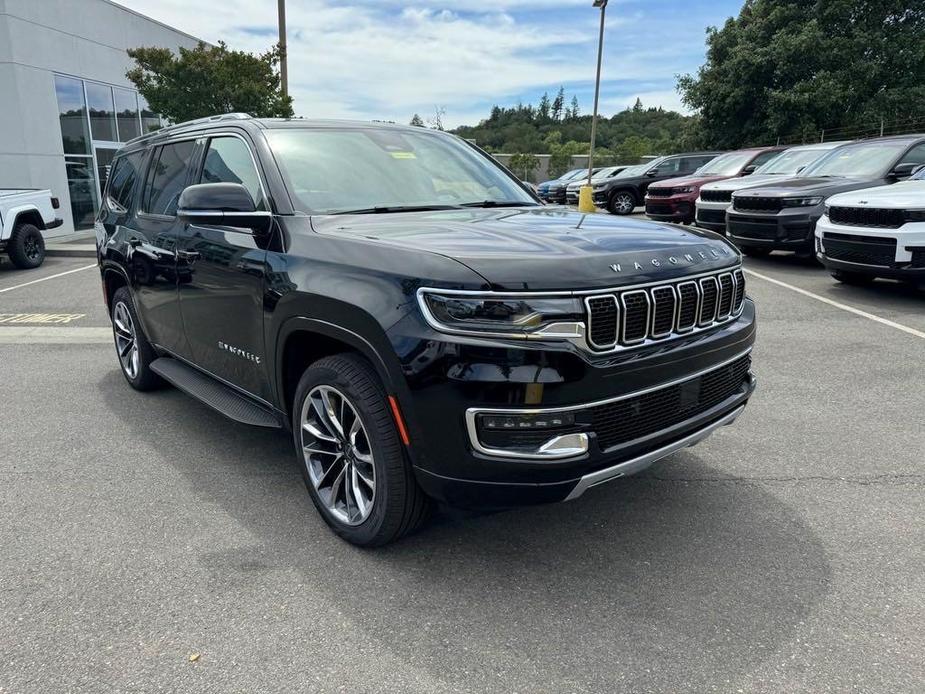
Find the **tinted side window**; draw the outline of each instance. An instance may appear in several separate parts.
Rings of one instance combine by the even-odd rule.
[[[128,155],[119,157],[113,164],[108,186],[107,194],[111,205],[120,208],[116,211],[124,212],[131,209],[135,191],[141,174],[141,168],[145,152],[141,151]]]
[[[195,145],[194,141],[190,140],[165,145],[161,147],[154,154],[147,180],[144,209],[147,213],[170,216],[175,216],[179,197],[186,185],[188,167]]]
[[[750,164],[752,166],[759,167],[774,158],[780,155],[781,151],[767,151],[769,152],[764,152],[755,157]]]
[[[682,167],[683,158],[673,158],[665,161],[658,166],[657,175],[663,175],[676,173],[685,170]]]
[[[925,164],[925,142],[914,147],[904,155],[900,163],[911,163],[916,165]]]
[[[211,139],[200,179],[200,183],[238,183],[245,186],[253,199],[256,209],[261,210],[265,208],[259,176],[248,146],[240,139],[233,137],[220,137]]]

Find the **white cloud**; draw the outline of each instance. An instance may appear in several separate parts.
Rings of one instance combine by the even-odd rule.
[[[489,103],[510,103],[520,94],[565,85],[587,84],[593,76],[593,60],[596,48],[596,15],[587,0],[458,0],[449,10],[430,0],[394,0],[335,2],[328,0],[289,0],[287,11],[289,38],[289,80],[297,114],[312,117],[343,117],[407,121],[414,111],[426,117],[437,104],[447,108],[446,124],[451,127],[486,116]],[[232,48],[260,51],[275,42],[276,4],[273,0],[199,0],[193,13],[188,0],[119,0],[122,4],[206,40],[225,40]],[[615,15],[608,21],[610,49],[605,60],[605,79],[642,80],[673,75],[677,54],[661,43],[645,50],[621,51],[621,26],[641,22],[641,16]],[[671,100],[661,105],[678,104],[675,94],[652,91],[651,100],[659,94]],[[522,19],[517,11],[530,11]]]

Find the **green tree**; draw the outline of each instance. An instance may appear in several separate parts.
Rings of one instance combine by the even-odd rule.
[[[702,140],[711,146],[732,148],[748,144],[773,143],[779,138],[817,137],[824,128],[834,138],[878,133],[881,119],[888,124],[924,118],[925,108],[925,5],[919,0],[747,0],[737,18],[728,19],[723,27],[707,29],[707,60],[696,75],[679,76],[678,85],[684,102],[699,113]]]
[[[536,111],[537,118],[542,121],[546,121],[549,119],[551,106],[549,97],[547,92],[544,92]]]
[[[551,109],[551,116],[553,120],[560,121],[563,115],[565,106],[565,94],[564,87],[561,86],[553,102]]]
[[[575,119],[579,118],[580,114],[580,108],[579,101],[577,96],[573,95],[571,102],[571,106],[569,114],[569,119]]]
[[[222,41],[216,47],[201,43],[194,49],[179,48],[179,56],[167,48],[143,47],[128,50],[128,54],[137,64],[125,74],[154,110],[174,123],[228,112],[242,112],[258,117],[288,117],[293,115],[291,97],[283,95],[277,70],[280,56],[278,46],[258,56],[243,51],[229,50]]]
[[[533,174],[539,166],[539,160],[533,153],[515,153],[511,158],[509,164],[509,168],[519,177],[524,180],[530,180]]]
[[[420,127],[426,127],[423,120],[418,113],[414,113],[409,123],[410,125]]]

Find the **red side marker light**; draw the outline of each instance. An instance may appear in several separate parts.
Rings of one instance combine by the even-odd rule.
[[[390,395],[389,394],[388,399],[392,413],[402,441],[405,446],[410,446],[410,439],[397,402],[394,396]]]

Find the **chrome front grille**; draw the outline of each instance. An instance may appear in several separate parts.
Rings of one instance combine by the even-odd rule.
[[[741,313],[745,297],[745,281],[741,268],[733,271],[717,273],[694,280],[683,280],[586,297],[585,302],[588,313],[588,342],[592,349],[599,351],[609,351],[663,340],[697,330],[703,330],[733,319]]]

